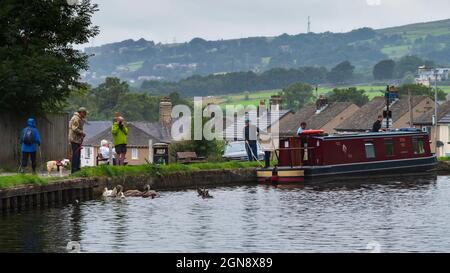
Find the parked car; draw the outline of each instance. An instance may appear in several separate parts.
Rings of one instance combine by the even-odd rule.
[[[245,148],[246,144],[245,141],[236,141],[232,142],[229,142],[226,146],[225,150],[224,151],[223,158],[227,160],[240,160],[247,161],[248,159],[247,153]],[[264,150],[263,152],[260,145],[258,142],[257,147],[258,160],[264,160]]]

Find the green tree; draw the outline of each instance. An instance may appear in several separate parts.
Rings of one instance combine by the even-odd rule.
[[[376,80],[390,79],[394,79],[395,65],[395,61],[391,60],[382,60],[375,65],[373,69],[373,75]]]
[[[408,91],[410,91],[412,96],[418,96],[420,95],[427,96],[434,100],[435,96],[435,92],[434,88],[416,84],[406,84],[399,87],[398,90],[399,95],[408,95]],[[446,100],[446,98],[447,94],[442,90],[438,89],[437,96],[438,94],[438,100]]]
[[[369,97],[365,94],[365,90],[357,90],[357,88],[353,87],[350,88],[340,89],[335,88],[328,96],[328,101],[331,102],[352,102],[360,107],[364,105],[369,102]]]
[[[431,61],[426,61],[416,56],[412,55],[408,55],[401,58],[397,63],[395,69],[395,73],[397,78],[402,78],[409,72],[415,74],[420,66],[424,65],[432,67],[435,64]]]
[[[47,111],[57,111],[64,107],[66,101],[72,90],[80,88],[80,71],[88,69],[88,56],[80,51],[73,48],[73,45],[82,44],[98,34],[98,27],[91,25],[91,17],[97,10],[97,4],[91,4],[89,0],[83,0],[77,4],[70,6],[66,0],[30,0],[26,1],[2,0],[0,6],[0,95],[0,111],[10,111],[22,114],[37,114]]]
[[[92,89],[92,93],[95,104],[96,109],[99,114],[101,113],[100,117],[104,119],[109,119],[113,117],[115,111],[119,111],[116,106],[122,98],[130,92],[128,83],[117,78],[109,77],[106,78],[104,83],[100,84],[97,88]]]
[[[288,86],[282,90],[281,95],[284,106],[290,109],[296,110],[311,102],[314,98],[313,92],[313,88],[310,84],[302,83],[293,83]]]
[[[347,82],[353,78],[353,73],[355,68],[349,61],[345,61],[332,68],[332,69],[328,74],[327,79],[328,77],[329,82],[336,84],[341,84]]]
[[[402,84],[407,85],[414,84],[415,82],[415,78],[413,73],[409,72],[407,72],[403,78],[402,80]]]

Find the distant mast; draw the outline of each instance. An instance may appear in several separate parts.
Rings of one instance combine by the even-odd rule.
[[[311,31],[311,25],[310,16],[308,16],[308,22],[307,29],[307,33],[310,33]]]

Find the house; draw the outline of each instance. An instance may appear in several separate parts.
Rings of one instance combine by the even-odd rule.
[[[127,141],[127,149],[126,160],[129,165],[140,165],[145,164],[147,159],[150,163],[152,161],[151,156],[152,152],[153,144],[158,143],[163,141],[153,136],[142,130],[132,122],[128,122],[127,125],[128,130]],[[93,149],[92,157],[95,161],[98,155],[98,151],[102,140],[106,140],[112,144],[113,138],[111,132],[111,128],[108,128],[103,131],[95,136],[86,141],[85,146]]]
[[[450,156],[450,101],[448,101],[438,106],[437,131],[437,140],[442,142],[443,146],[439,148],[436,153],[439,157],[446,156]],[[432,151],[436,151],[435,138],[435,128],[433,125],[433,121],[435,113],[433,108],[413,121],[415,127],[427,132],[430,134],[430,142]]]
[[[417,75],[415,80],[417,84],[422,84],[428,86],[436,80],[439,82],[441,81],[445,81],[449,79],[450,68],[431,68],[424,66],[422,66],[418,68],[418,75]]]
[[[411,101],[409,100],[409,96],[401,96],[390,104],[390,110],[392,113],[392,119],[390,119],[390,128],[401,128],[412,127],[410,120],[411,121],[432,109],[434,109],[434,101],[426,96],[411,96]],[[364,132],[372,130],[373,124],[379,115],[383,115],[383,111],[386,110],[386,98],[379,96],[381,97],[376,97],[371,101],[362,107],[334,129],[338,132]],[[412,112],[408,111],[411,106]],[[386,122],[383,122],[385,127]]]
[[[128,149],[126,157],[128,164],[133,165],[145,164],[146,160],[153,161],[152,155],[153,153],[151,144],[162,143],[168,144],[172,141],[171,130],[172,120],[171,116],[172,106],[171,102],[169,98],[163,98],[160,103],[159,108],[160,117],[158,122],[127,122],[127,126],[129,130],[127,138],[127,145]],[[101,141],[104,139],[112,143],[112,136],[111,132],[112,120],[110,121],[93,121],[86,123],[84,129],[86,136],[81,153],[81,163],[82,167],[89,166],[95,166]]]
[[[336,127],[340,125],[345,120],[352,116],[359,108],[358,106],[350,102],[333,102],[318,110],[315,105],[311,105],[304,107],[288,118],[280,121],[280,135],[287,136],[291,136],[296,134],[301,122],[306,122],[307,126],[307,129],[323,130],[327,133],[334,133]]]

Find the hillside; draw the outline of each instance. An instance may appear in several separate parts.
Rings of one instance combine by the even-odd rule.
[[[364,28],[345,33],[313,33],[293,35],[284,34],[276,37],[256,37],[230,40],[208,41],[199,38],[195,38],[189,42],[174,44],[158,44],[144,39],[136,40],[127,40],[98,47],[86,48],[85,52],[92,55],[90,62],[91,69],[85,76],[85,80],[94,84],[98,83],[106,76],[116,76],[134,83],[153,79],[174,81],[194,75],[203,75],[241,71],[263,72],[273,68],[296,68],[302,66],[321,66],[329,68],[345,60],[349,60],[356,67],[358,71],[370,75],[374,64],[380,60],[388,58],[399,58],[405,55],[413,54],[425,59],[429,59],[441,64],[450,64],[450,20],[422,23],[376,30]]]

